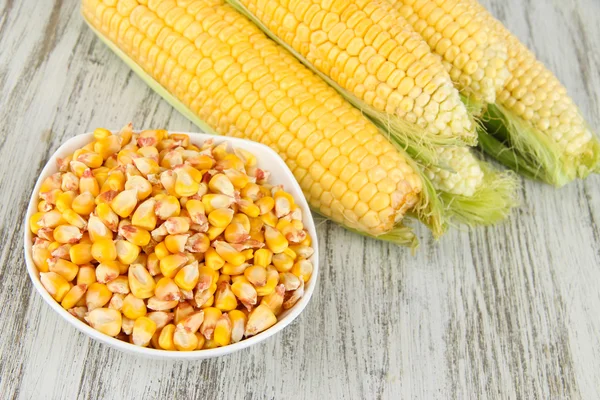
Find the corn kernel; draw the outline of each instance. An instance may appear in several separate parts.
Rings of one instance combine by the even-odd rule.
[[[32,248],[32,256],[34,263],[40,272],[48,272],[49,270],[48,259],[50,259],[51,255],[50,251],[46,248],[39,246],[34,245]]]
[[[188,332],[184,327],[177,326],[174,332],[173,337],[173,343],[175,348],[180,351],[192,351],[196,349],[198,344],[198,339],[195,333]]]
[[[158,343],[161,348],[165,350],[176,350],[173,340],[173,338],[176,327],[174,324],[167,324],[161,331]]]
[[[235,198],[221,194],[207,194],[202,197],[202,202],[205,209],[205,213],[208,214],[217,209],[225,208],[229,208],[235,202]]]
[[[277,229],[273,228],[267,224],[265,227],[265,239],[267,247],[275,254],[283,252],[288,246],[288,241]]]
[[[167,196],[161,199],[157,199],[155,208],[155,212],[157,217],[163,220],[167,220],[168,218],[177,216],[180,214],[181,208],[180,204],[178,200],[175,196]]]
[[[81,217],[81,216],[71,209],[68,209],[62,213],[62,217],[67,223],[80,229],[82,229],[86,228],[87,224],[86,220]]]
[[[260,287],[266,285],[267,277],[267,269],[263,266],[257,265],[253,265],[244,270],[244,275],[248,280],[251,283],[256,287]]]
[[[271,266],[267,266],[267,280],[265,286],[256,287],[257,293],[260,296],[265,296],[271,294],[275,290],[280,278],[278,272],[275,267]]]
[[[47,261],[50,271],[56,273],[60,275],[68,281],[72,281],[76,277],[79,270],[79,266],[67,260],[56,257],[50,257]]]
[[[74,211],[81,215],[86,216],[90,214],[94,209],[95,205],[94,201],[94,197],[90,192],[85,192],[78,195],[72,200],[71,207]]]
[[[57,210],[61,213],[71,208],[74,200],[77,196],[76,191],[65,191],[57,196],[56,203],[55,205]],[[77,213],[81,215],[81,213]]]
[[[234,194],[235,189],[234,186],[226,175],[222,174],[216,174],[209,180],[208,186],[211,191],[215,193],[221,194],[232,197]]]
[[[109,336],[117,336],[121,330],[122,322],[122,316],[120,311],[107,308],[96,308],[89,313],[84,319],[95,329]]]
[[[157,296],[153,296],[147,299],[147,307],[152,310],[157,311],[162,311],[169,310],[177,306],[179,302],[178,300],[161,300],[156,297]]]
[[[231,343],[232,329],[232,323],[230,319],[228,314],[222,314],[220,318],[218,319],[214,329],[214,335],[213,333],[214,341],[220,346],[225,346]]]
[[[142,299],[146,299],[152,297],[154,294],[156,284],[153,278],[145,267],[141,264],[132,264],[129,268],[128,273],[129,287],[132,294],[136,297]]]
[[[185,233],[189,231],[190,227],[189,219],[185,217],[170,217],[165,221],[164,225],[168,233],[172,235],[177,234]]]
[[[70,286],[68,281],[63,277],[57,273],[50,271],[52,272],[44,272],[40,273],[40,281],[44,287],[48,292],[57,302],[61,302],[66,295],[70,290]]]
[[[274,314],[270,308],[265,305],[259,305],[250,312],[247,323],[244,335],[247,337],[255,335],[267,329],[272,326],[277,322],[277,318]]]
[[[260,218],[267,226],[271,227],[275,227],[278,221],[277,217],[273,211],[269,211],[268,213],[261,215],[260,214]]]
[[[76,285],[71,288],[67,293],[62,300],[61,304],[63,308],[68,309],[72,308],[83,298],[85,294],[87,289],[87,285],[82,284],[80,285]]]
[[[77,282],[76,280],[77,285],[83,284],[90,285],[96,281],[95,268],[91,265],[82,265],[79,269],[77,276]]]
[[[141,250],[140,247],[126,240],[118,239],[120,240],[115,241],[115,245],[117,258],[121,263],[128,265],[133,263],[140,253]]]
[[[95,242],[104,239],[108,239],[112,240],[113,236],[112,232],[97,216],[91,215],[88,221],[88,231],[91,242]]]
[[[117,256],[117,252],[115,244],[112,239],[102,239],[95,241],[92,245],[91,250],[93,258],[100,263],[108,261],[112,261],[116,260]]]
[[[247,267],[248,268],[251,264],[246,263],[236,266],[235,266],[231,264],[227,263],[221,268],[221,272],[224,274],[231,275],[238,275],[243,274]]]
[[[173,279],[166,277],[162,277],[157,281],[155,289],[155,296],[160,300],[166,301],[177,300],[181,299],[181,294],[179,288]]]
[[[222,314],[221,310],[214,307],[208,307],[203,310],[204,312],[204,318],[201,326],[200,331],[208,341],[213,338],[214,329],[218,320]]]
[[[232,326],[231,333],[231,342],[236,343],[242,340],[245,330],[247,319],[247,317],[245,313],[239,310],[231,310],[228,314]]]
[[[291,270],[294,264],[294,260],[288,255],[284,253],[278,253],[280,254],[275,254],[272,259],[272,264],[276,267],[277,271],[282,272],[287,272]]]
[[[120,272],[119,266],[115,262],[111,260],[106,260],[100,263],[96,268],[96,281],[100,283],[106,284],[111,281],[115,279],[119,276]]]
[[[76,243],[81,239],[82,235],[81,230],[75,226],[69,225],[60,225],[55,228],[53,232],[53,236],[56,241],[60,243],[68,243],[72,244]]]
[[[112,296],[112,292],[108,289],[106,285],[98,282],[93,282],[95,283],[90,284],[85,295],[85,299],[88,310],[93,310],[102,307],[107,304],[110,300]]]
[[[304,280],[305,284],[309,280],[312,274],[313,270],[313,265],[311,261],[307,260],[299,260],[292,266],[291,272],[298,277]]]
[[[155,248],[154,251],[158,259],[161,260],[166,257],[170,255],[170,253],[166,247],[165,243],[164,242],[160,242]]]
[[[178,287],[184,290],[191,290],[195,288],[198,282],[200,276],[199,273],[198,263],[194,262],[187,265],[180,269],[175,276],[174,281]]]
[[[108,308],[117,310],[121,311],[123,304],[125,296],[125,294],[117,293],[112,292],[114,293],[113,294],[108,304]]]
[[[129,289],[129,283],[127,275],[120,275],[106,283],[107,288],[113,293],[125,295],[129,294],[130,290]]]
[[[154,311],[147,314],[147,317],[151,319],[151,320],[155,322],[157,330],[163,329],[163,328],[173,320],[173,313],[170,313],[162,311]]]
[[[216,271],[220,269],[224,266],[226,261],[219,255],[215,249],[211,247],[206,251],[205,256],[205,265],[210,268],[211,268]]]
[[[155,322],[151,319],[147,317],[140,317],[135,320],[132,333],[132,340],[133,344],[144,347],[148,346],[152,337],[156,331],[157,327]]]
[[[119,228],[119,234],[132,244],[142,247],[146,246],[150,243],[151,237],[150,233],[146,230],[130,224],[122,224]]]
[[[265,305],[271,309],[276,316],[280,314],[282,310],[282,306],[284,301],[285,291],[285,287],[282,283],[276,286],[275,290],[271,293],[263,297],[261,301],[261,304]]]
[[[231,286],[232,291],[241,303],[249,309],[251,309],[257,302],[258,295],[257,291],[253,285],[245,278],[236,280]]]
[[[180,268],[189,263],[187,256],[183,253],[178,253],[176,254],[172,254],[165,257],[160,260],[160,270],[162,274],[166,277],[171,278],[175,277]]]
[[[121,310],[124,316],[132,320],[145,316],[147,314],[147,310],[146,305],[143,300],[130,293],[124,298],[123,305]]]
[[[156,200],[152,199],[147,199],[139,205],[133,214],[131,220],[132,224],[140,228],[150,231],[155,229],[157,222],[157,218],[155,212]]]
[[[213,244],[215,249],[218,254],[224,261],[236,266],[243,264],[246,260],[245,256],[238,251],[228,243],[223,241],[215,241]]]
[[[215,301],[214,306],[224,312],[231,311],[237,307],[237,302],[236,297],[231,289],[231,286],[226,282],[222,282],[217,285],[217,290],[215,293]]]

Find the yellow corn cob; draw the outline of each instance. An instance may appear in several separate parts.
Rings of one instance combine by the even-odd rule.
[[[467,114],[443,64],[408,23],[389,2],[368,0],[330,5],[329,1],[301,1],[286,3],[270,0],[260,6],[253,0],[227,0],[247,15],[269,34],[317,70],[351,101],[387,129],[394,140],[399,140],[423,165],[427,166],[435,188],[443,192],[450,186],[451,191],[441,194],[440,199],[446,202],[449,214],[464,222],[489,224],[505,217],[515,202],[514,190],[516,183],[513,177],[499,174],[480,162],[471,154],[466,155],[470,162],[466,167],[456,160],[450,165],[444,160],[454,153],[445,149],[450,144],[454,148],[461,141],[442,141],[439,137],[457,137],[463,132],[463,144],[474,136],[474,125],[467,120]],[[457,46],[446,49],[449,60],[457,61],[455,66],[447,62],[449,71],[469,89],[464,93],[473,97],[471,104],[481,100],[483,88],[488,100],[493,101],[495,90],[507,77],[505,46],[493,35],[484,41],[485,32],[473,33],[473,38],[465,38],[465,33],[481,27],[481,19],[477,13],[459,4],[453,14],[466,29],[455,33],[454,41],[464,44],[463,54],[455,55]],[[395,125],[393,116],[398,116],[437,135],[433,138],[417,134],[404,126],[404,132]],[[420,1],[414,7],[424,13],[433,8],[434,2]],[[511,199],[489,205],[482,200],[495,197]],[[464,177],[474,178],[467,185],[455,183]],[[445,7],[432,11],[432,20],[438,17]],[[447,40],[441,40],[440,50],[447,44]],[[451,24],[446,33],[450,34],[455,24]],[[397,86],[389,87],[390,81],[397,82]],[[498,79],[492,83],[490,77],[497,75]],[[427,36],[432,42],[440,38]],[[477,49],[470,48],[479,42]],[[454,170],[458,165],[465,169]],[[489,173],[484,177],[483,170]]]
[[[423,188],[421,178],[405,157],[378,132],[377,128],[341,98],[338,94],[260,32],[257,28],[230,7],[217,0],[202,0],[186,7],[178,7],[172,2],[160,7],[155,3],[119,2],[107,4],[84,0],[82,10],[87,20],[104,35],[111,36],[116,44],[194,112],[221,133],[252,139],[269,145],[279,152],[295,174],[312,206],[325,215],[351,228],[373,235],[381,235],[392,230],[403,214],[419,203]],[[451,111],[462,106],[449,100],[444,107]],[[470,123],[459,117],[455,125],[461,129]],[[128,27],[127,31],[109,29],[120,24]],[[184,31],[184,20],[190,22],[192,27]],[[131,40],[136,34],[144,43],[142,50],[140,41]],[[115,20],[102,24],[103,16]]]
[[[388,0],[399,13],[426,40],[433,52],[439,54],[443,59],[444,64],[452,79],[466,96],[474,96],[475,100],[490,103],[495,102],[496,91],[501,88],[509,77],[508,69],[506,65],[507,55],[507,46],[496,34],[486,21],[482,13],[473,6],[469,0]]]
[[[443,169],[432,165],[425,170],[434,185],[439,190],[454,194],[470,197],[474,195],[476,190],[480,187],[483,181],[484,175],[478,160],[467,147],[449,147],[445,148],[439,147],[436,149],[440,157],[440,163],[446,165],[448,169]]]
[[[484,121],[491,136],[500,133],[499,141],[507,140],[507,144],[501,144],[489,137],[482,141],[482,148],[507,165],[528,176],[541,179],[554,185],[561,186],[578,177],[585,178],[590,172],[600,172],[600,143],[594,135],[577,107],[555,75],[536,59],[535,55],[486,10],[474,0],[468,1],[485,16],[486,21],[506,44],[508,49],[508,66],[511,77],[498,93],[496,104],[490,106],[484,116]]]
[[[252,0],[232,0],[232,4],[268,30],[289,48],[354,98],[356,105],[381,122],[387,121],[391,126],[398,120],[400,129],[411,132],[407,142],[417,145],[424,140],[439,144],[473,143],[476,139],[473,125],[448,74],[437,56],[432,53],[427,44],[402,16],[388,2],[364,0],[350,2],[340,2],[333,5],[327,1],[310,2],[306,0],[286,3],[270,0],[259,2]],[[412,123],[430,133],[426,140],[423,133],[409,128]]]

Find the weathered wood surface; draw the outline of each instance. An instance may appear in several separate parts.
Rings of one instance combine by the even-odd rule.
[[[453,231],[435,244],[421,228],[422,246],[414,258],[407,250],[353,235],[331,223],[319,224],[322,272],[312,302],[296,322],[266,343],[222,358],[200,362],[156,362],[125,355],[92,341],[63,321],[35,294],[26,274],[22,253],[22,220],[33,183],[50,153],[66,138],[98,126],[118,126],[131,119],[138,126],[190,130],[195,128],[148,88],[84,26],[76,0],[62,2],[2,0],[0,4],[0,389],[2,399],[138,398],[353,399],[387,398],[460,399],[470,398],[585,399],[600,398],[600,178],[596,176],[560,190],[525,181],[522,206],[506,224],[487,229]],[[484,2],[558,74],[595,128],[600,126],[600,4],[597,0],[489,1]]]

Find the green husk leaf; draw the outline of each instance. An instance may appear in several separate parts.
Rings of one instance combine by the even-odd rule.
[[[478,131],[480,146],[487,153],[506,166],[529,178],[543,181],[558,187],[562,186],[577,178],[585,178],[591,173],[600,171],[600,144],[595,136],[589,144],[587,151],[576,157],[567,156],[563,148],[553,140],[541,131],[525,121],[503,106],[498,104],[489,104],[482,117],[485,128]]]
[[[400,118],[378,110],[370,106],[350,92],[339,85],[327,75],[320,71],[304,57],[270,30],[263,22],[252,13],[238,0],[226,0],[229,4],[259,27],[265,34],[292,54],[297,59],[332,87],[354,106],[368,116],[379,126],[384,128],[407,153],[427,164],[436,164],[437,156],[434,150],[435,146],[453,146],[476,145],[476,138],[471,139],[467,138],[447,137],[432,134],[421,128]]]
[[[220,135],[196,115],[184,104],[173,95],[116,45],[99,31],[83,16],[84,21],[102,42],[106,45],[147,84],[173,107],[203,131],[210,134]],[[441,235],[447,226],[443,212],[443,207],[430,182],[410,158],[406,156],[408,161],[423,178],[425,194],[422,196],[423,200],[416,209],[416,213],[423,222],[429,226],[436,236]],[[346,229],[364,236],[393,243],[410,248],[414,251],[418,246],[418,241],[411,228],[399,222],[392,230],[382,235],[376,236],[355,230],[342,225]],[[312,211],[320,215],[316,210]]]
[[[467,196],[457,195],[445,192],[441,192],[441,200],[452,220],[471,226],[478,225],[491,225],[507,218],[513,208],[519,205],[518,190],[520,187],[520,182],[516,174],[511,171],[499,171],[486,162],[480,161],[480,167],[484,173],[484,179],[480,186],[475,192],[473,196]]]

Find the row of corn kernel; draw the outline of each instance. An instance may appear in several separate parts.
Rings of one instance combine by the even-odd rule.
[[[192,145],[186,135],[174,134],[167,136],[165,131],[144,131],[136,135],[129,124],[118,136],[105,129],[97,129],[94,134],[96,140],[65,159],[57,160],[60,172],[45,179],[40,190],[39,210],[30,221],[31,230],[36,236],[32,250],[34,261],[41,273],[41,281],[51,295],[73,314],[104,333],[140,345],[166,349],[191,350],[225,345],[260,332],[274,324],[282,310],[292,307],[303,295],[305,283],[313,273],[311,239],[301,223],[302,213],[292,197],[281,188],[267,185],[268,173],[257,168],[254,155],[240,150],[228,151],[226,143],[215,146],[208,142],[199,147]],[[186,325],[184,315],[193,319]]]

